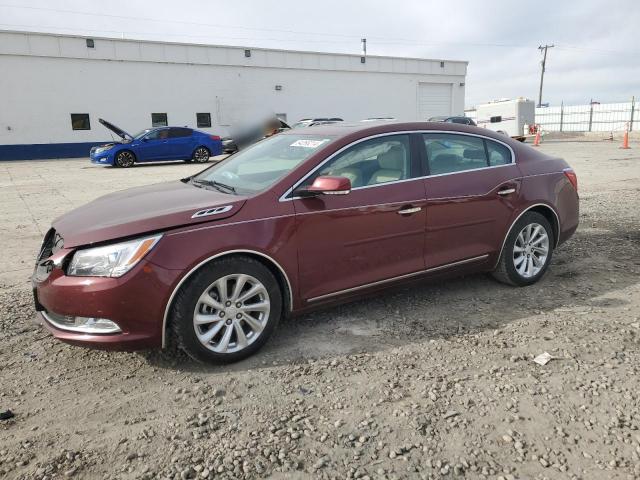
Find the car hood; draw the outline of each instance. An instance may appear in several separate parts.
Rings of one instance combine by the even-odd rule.
[[[101,118],[99,118],[99,122],[124,140],[132,140],[133,136],[128,133],[120,128],[105,120]]]
[[[246,197],[227,194],[213,190],[201,188],[179,181],[174,181],[125,190],[103,196],[72,211],[54,220],[53,227],[63,237],[65,247],[69,248],[175,228],[187,225],[215,221],[235,215],[242,207],[246,201]]]

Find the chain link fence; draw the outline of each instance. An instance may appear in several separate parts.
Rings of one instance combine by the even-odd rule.
[[[552,132],[610,132],[623,131],[627,128],[631,131],[640,129],[640,113],[634,97],[631,102],[621,103],[575,105],[571,106],[541,107],[535,109],[535,122],[540,125],[543,131]]]

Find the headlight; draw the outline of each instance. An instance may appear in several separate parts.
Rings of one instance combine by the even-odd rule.
[[[108,146],[104,146],[96,147],[94,153],[97,154],[101,153],[110,149],[113,148],[113,145],[106,145]]]
[[[67,270],[67,275],[74,276],[85,276],[118,277],[122,276],[132,268],[152,249],[163,235],[156,235],[120,243],[100,247],[78,250],[74,255]]]

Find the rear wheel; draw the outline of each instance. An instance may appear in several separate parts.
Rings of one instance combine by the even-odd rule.
[[[544,216],[535,212],[527,212],[518,220],[511,230],[506,240],[498,266],[492,274],[496,279],[504,283],[516,286],[525,286],[537,282],[544,274],[552,258],[554,239],[552,227]]]
[[[192,158],[193,161],[200,163],[205,163],[209,161],[210,155],[210,151],[205,147],[199,146],[194,152]]]
[[[127,150],[119,152],[116,156],[115,161],[116,166],[123,168],[128,168],[134,165],[135,161],[135,157],[133,153]]]
[[[258,261],[245,257],[230,257],[215,261],[199,270],[180,290],[172,308],[171,327],[179,347],[195,360],[211,363],[229,363],[243,359],[253,354],[264,345],[275,329],[282,314],[282,294],[277,280],[268,268]]]

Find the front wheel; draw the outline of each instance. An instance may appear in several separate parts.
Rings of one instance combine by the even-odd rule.
[[[511,230],[506,240],[497,268],[492,274],[498,281],[515,286],[523,286],[530,285],[538,281],[544,274],[552,258],[554,239],[553,230],[548,220],[541,214],[534,212],[527,212],[518,220]]]
[[[171,327],[179,347],[196,360],[209,363],[228,363],[241,360],[253,354],[263,346],[275,329],[282,314],[282,293],[277,280],[269,269],[261,263],[253,259],[245,257],[231,257],[212,262],[201,269],[180,289],[172,308]]]
[[[135,157],[133,153],[127,150],[119,152],[116,156],[115,161],[116,166],[123,168],[128,168],[134,165],[135,161]]]
[[[205,163],[209,161],[210,155],[210,151],[205,147],[197,147],[193,154],[192,159],[194,161],[200,163]]]

